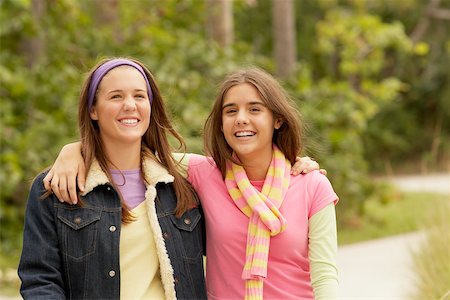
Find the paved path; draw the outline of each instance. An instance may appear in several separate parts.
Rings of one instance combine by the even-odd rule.
[[[448,173],[444,173],[423,175],[419,175],[397,176],[389,178],[382,178],[389,181],[390,181],[400,189],[405,191],[418,192],[422,191],[425,192],[431,192],[450,195],[450,172]]]
[[[425,235],[417,232],[408,234],[374,240],[340,247],[338,254],[338,262],[340,285],[340,291],[342,299],[399,300],[411,299],[411,295],[414,291],[414,272],[412,268],[412,254],[419,246]],[[401,176],[393,178],[383,178],[389,180],[401,190],[414,192],[421,191],[450,195],[450,173],[412,176]]]
[[[343,299],[371,299],[396,300],[411,299],[410,295],[414,292],[414,272],[411,271],[412,267],[411,253],[419,246],[424,237],[424,233],[412,233],[408,234],[374,240],[354,244],[345,246],[339,248],[338,257],[338,264],[340,287],[340,294]]]

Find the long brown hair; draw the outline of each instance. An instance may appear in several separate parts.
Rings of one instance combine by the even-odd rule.
[[[222,131],[222,110],[223,100],[227,92],[233,87],[237,85],[247,83],[253,85],[257,90],[267,108],[274,114],[274,118],[280,118],[283,122],[280,128],[275,130],[273,136],[273,142],[284,154],[287,159],[294,165],[296,156],[300,154],[303,146],[302,141],[302,128],[301,117],[293,102],[285,91],[273,76],[262,70],[256,67],[253,67],[245,69],[239,70],[228,75],[221,84],[211,112],[205,123],[204,130],[204,141],[205,153],[213,158],[218,168],[220,168],[223,177],[225,177],[227,160],[234,160],[232,157],[233,150],[226,141]]]
[[[149,127],[142,138],[141,157],[141,173],[143,169],[142,163],[145,156],[156,161],[166,168],[169,173],[174,177],[174,187],[177,198],[177,204],[175,213],[179,216],[189,209],[197,205],[197,199],[191,186],[181,174],[181,166],[174,159],[172,155],[173,150],[168,141],[168,135],[172,135],[179,143],[181,150],[185,151],[186,147],[185,142],[172,125],[166,110],[160,91],[152,74],[142,63],[135,59],[129,58],[125,58],[134,62],[142,67],[149,82],[153,95],[153,99],[151,107],[150,122]],[[98,128],[97,122],[91,119],[88,104],[88,91],[92,76],[96,69],[111,59],[104,59],[97,64],[88,74],[81,91],[79,104],[78,119],[78,123],[81,141],[81,148],[87,170],[89,169],[94,159],[96,159],[112,185],[118,190],[113,181],[108,166],[108,159],[104,151]],[[128,222],[133,219],[128,208],[122,200],[122,222]],[[96,99],[93,100],[95,105]]]

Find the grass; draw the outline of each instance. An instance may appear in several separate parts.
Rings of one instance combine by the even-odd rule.
[[[441,207],[448,206],[449,196],[426,193],[401,193],[392,200],[386,203],[382,203],[370,200],[365,203],[365,215],[356,222],[350,227],[338,228],[338,237],[339,245],[347,244],[389,236],[420,230],[424,220],[429,212],[431,207]]]
[[[450,203],[447,201],[446,205],[442,206],[434,207],[431,212],[427,217],[424,224],[426,235],[425,241],[417,252],[415,252],[413,257],[414,265],[413,270],[416,275],[416,290],[410,299],[439,299],[446,300],[450,299],[450,252],[449,248],[450,242],[450,233],[448,229],[450,228]]]

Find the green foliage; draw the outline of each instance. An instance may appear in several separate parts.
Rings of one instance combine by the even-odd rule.
[[[370,157],[382,152],[384,155],[383,160],[373,161],[373,169],[380,171],[384,169],[387,164],[397,164],[405,158],[421,162],[421,171],[436,169],[445,170],[443,162],[448,161],[448,155],[450,148],[450,73],[449,69],[450,63],[450,50],[445,48],[445,44],[430,40],[431,44],[425,43],[418,46],[426,50],[419,50],[415,47],[415,52],[411,59],[415,63],[405,62],[399,67],[398,76],[404,83],[407,88],[399,99],[385,106],[370,122],[365,139],[366,156]],[[438,40],[442,41],[446,37],[440,36]],[[416,166],[417,171],[420,166]]]
[[[379,76],[382,70],[389,67],[388,53],[408,54],[411,48],[410,42],[399,23],[388,24],[369,14],[358,14],[338,8],[327,13],[324,19],[317,24],[316,46],[315,51],[317,66],[313,65],[315,71],[310,73],[309,80],[291,81],[301,102],[301,110],[314,135],[310,137],[320,146],[308,149],[328,170],[334,186],[341,199],[345,199],[345,204],[338,207],[341,222],[345,222],[346,216],[363,213],[365,200],[375,194],[380,197],[381,193],[368,178],[368,164],[364,157],[365,148],[362,137],[367,129],[370,121],[384,106],[396,100],[404,87],[401,81],[394,77]]]
[[[380,111],[370,122],[364,141],[366,156],[368,158],[383,154],[383,159],[371,161],[372,170],[390,172],[392,167],[398,169],[405,160],[416,162],[412,169],[416,171],[447,170],[445,166],[449,159],[450,147],[450,56],[448,28],[448,20],[429,18],[427,22],[427,29],[414,46],[409,56],[395,58],[397,63],[385,71],[401,80],[406,85],[400,98],[384,106]],[[405,32],[414,33],[422,15],[426,16],[426,6],[432,2],[415,0],[391,2],[389,6],[382,2],[369,1],[376,13],[386,20],[401,20],[405,28]],[[440,8],[449,8],[450,0],[444,0],[440,2]]]
[[[400,91],[393,101],[386,101],[369,120],[363,139],[365,159],[370,161],[369,168],[376,171],[392,172],[392,165],[398,170],[406,159],[413,162],[422,161],[412,166],[414,171],[424,171],[442,168],[449,159],[450,147],[450,103],[449,90],[450,74],[448,21],[429,17],[427,7],[432,2],[424,0],[380,1],[364,0],[323,0],[318,1],[295,1],[298,59],[309,65],[314,74],[314,78],[347,79],[358,86],[359,75],[395,79],[387,81],[397,85],[402,82],[399,88],[388,89]],[[236,35],[239,39],[248,41],[254,52],[272,56],[272,34],[259,34],[271,32],[271,0],[258,0],[249,5],[243,0],[238,2],[235,18],[236,23],[247,25],[241,30],[237,30]],[[426,33],[414,45],[407,35],[412,35],[422,18],[428,16]],[[444,9],[449,7],[450,0],[441,0],[440,7]],[[378,93],[377,86],[366,85],[366,90]],[[322,34],[327,39],[318,39],[318,31]],[[371,159],[378,156],[382,152],[382,159]],[[361,58],[365,59],[364,64],[360,64]],[[345,60],[342,64],[339,59]]]
[[[0,252],[0,284],[1,288],[0,291],[0,295],[14,298],[19,298],[20,296],[19,292],[20,286],[20,280],[17,273],[17,267],[19,262],[20,256],[20,251],[7,252],[9,253]]]
[[[170,1],[165,3],[158,1],[148,1],[158,13],[147,15],[136,2],[120,6],[123,18],[119,21],[127,28],[114,36],[109,28],[89,29],[95,26],[92,2],[64,0],[48,7],[43,23],[38,24],[30,19],[30,2],[7,2],[4,7],[10,13],[17,15],[22,22],[8,27],[1,32],[2,45],[7,45],[0,55],[1,105],[1,158],[2,168],[0,172],[0,236],[2,251],[10,252],[20,244],[24,206],[31,180],[38,172],[51,163],[62,145],[76,139],[77,98],[85,73],[100,56],[133,56],[145,62],[154,73],[179,130],[186,138],[190,151],[201,152],[202,148],[201,131],[214,96],[214,87],[225,74],[239,65],[249,63],[269,66],[268,60],[251,54],[244,43],[237,43],[234,49],[225,50],[204,39],[200,33],[192,28],[202,28],[190,14],[196,12],[197,4],[193,7],[187,2]],[[37,57],[30,68],[27,61],[27,50],[20,47],[22,43],[41,34],[46,46],[43,57]],[[179,18],[178,13],[186,10],[188,14]],[[8,24],[7,18],[2,14],[2,24]]]
[[[0,204],[1,236],[7,241],[12,241],[15,245],[21,236],[16,234],[15,228],[19,228],[23,218],[23,205],[27,196],[28,186],[33,177],[54,159],[54,153],[61,147],[61,143],[74,139],[75,131],[73,125],[76,115],[75,99],[77,94],[76,89],[80,78],[78,72],[70,66],[62,66],[58,69],[53,66],[46,67],[46,72],[38,71],[40,67],[30,70],[19,65],[11,69],[7,66],[3,66],[2,79],[2,99],[2,116],[1,120],[2,136],[1,144],[2,152],[0,159],[2,167],[0,174],[0,196],[2,200]],[[11,245],[7,242],[2,242],[2,246],[9,249]],[[59,76],[47,76],[53,73]]]
[[[0,2],[0,92],[1,102],[0,239],[2,251],[11,251],[19,246],[24,207],[30,181],[37,173],[50,164],[63,144],[76,139],[77,97],[85,74],[101,56],[133,56],[145,62],[154,74],[177,127],[188,143],[189,151],[202,152],[201,136],[203,124],[214,98],[216,86],[228,71],[247,64],[255,64],[272,71],[271,0],[249,1],[235,1],[234,9],[236,41],[232,48],[224,49],[206,39],[204,1],[186,0],[157,0],[119,1],[119,17],[100,25],[94,1],[42,0],[47,4],[45,13],[40,19],[33,15],[30,0],[5,0]],[[449,44],[448,35],[439,22],[432,23],[434,31],[414,46],[406,34],[411,31],[421,15],[415,9],[426,5],[426,0],[384,1],[350,1],[297,1],[296,6],[299,62],[296,72],[284,84],[297,101],[309,127],[306,151],[328,170],[334,187],[341,199],[338,214],[343,223],[364,212],[366,199],[382,199],[386,196],[368,178],[369,169],[414,152],[425,157],[424,150],[435,149],[429,161],[450,148],[449,141]],[[32,40],[41,42],[42,53],[33,53],[26,47]]]

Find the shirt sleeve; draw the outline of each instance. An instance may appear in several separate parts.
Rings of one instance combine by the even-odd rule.
[[[305,176],[309,176],[309,180],[307,184],[307,190],[311,200],[310,204],[309,215],[308,217],[311,218],[315,214],[331,203],[337,204],[339,199],[337,195],[334,191],[332,185],[327,177],[316,170]]]
[[[338,299],[338,276],[336,263],[337,249],[337,234],[335,208],[333,203],[330,203],[314,215],[309,220],[309,255],[311,270],[311,281],[315,296],[315,300],[330,299]]]
[[[188,165],[187,172],[187,178],[188,180],[196,190],[205,183],[205,178],[210,178],[210,174],[216,170],[215,166],[211,163],[210,158],[202,155],[196,154],[190,154],[186,164]]]
[[[180,167],[180,172],[183,177],[188,178],[188,168],[190,157],[193,155],[189,153],[172,153],[172,156],[176,162],[178,162],[181,168]]]

